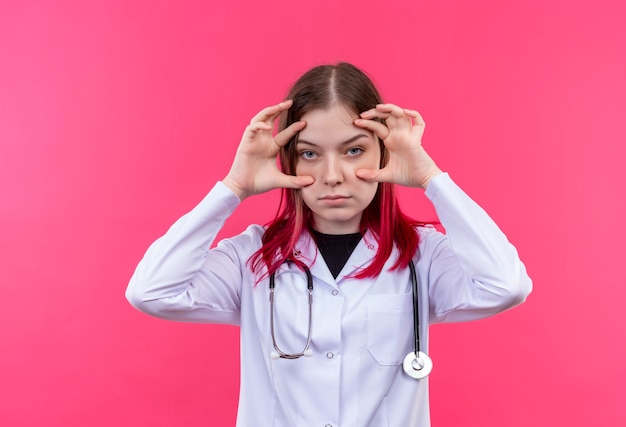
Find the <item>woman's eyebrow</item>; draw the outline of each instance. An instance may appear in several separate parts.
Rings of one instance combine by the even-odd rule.
[[[368,135],[366,134],[358,134],[344,141],[339,144],[341,146],[349,144],[363,137],[368,137]],[[297,141],[297,145],[301,143],[317,147],[318,145],[312,142],[303,139],[299,137],[298,137]]]

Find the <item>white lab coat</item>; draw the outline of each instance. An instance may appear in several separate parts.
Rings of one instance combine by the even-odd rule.
[[[237,425],[260,427],[332,426],[337,427],[429,426],[428,379],[414,380],[405,375],[401,365],[404,357],[414,346],[411,283],[408,269],[388,272],[396,257],[395,251],[378,278],[356,279],[346,277],[369,263],[377,249],[376,240],[367,232],[335,281],[309,234],[301,236],[294,253],[309,264],[314,283],[313,324],[311,348],[313,355],[295,360],[272,359],[273,346],[270,331],[270,312],[268,279],[255,284],[256,278],[246,263],[261,244],[264,227],[253,225],[240,235],[220,241],[216,248],[210,248],[223,223],[238,205],[240,200],[219,181],[199,205],[176,222],[166,234],[152,244],[139,264],[127,288],[127,299],[139,310],[158,317],[173,320],[241,325],[241,381]],[[446,236],[429,227],[419,227],[420,245],[414,257],[419,284],[421,350],[428,349],[428,325],[434,322],[466,321],[490,316],[523,302],[531,289],[531,282],[515,249],[487,214],[456,185],[446,173],[433,178],[426,191],[446,231]],[[283,263],[276,275],[275,333],[278,345],[286,352],[300,352],[306,342],[308,315],[305,274],[296,267]]]

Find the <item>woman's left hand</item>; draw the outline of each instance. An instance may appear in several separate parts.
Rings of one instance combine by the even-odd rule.
[[[356,120],[354,124],[359,127],[370,130],[382,140],[389,153],[389,159],[386,165],[381,169],[376,170],[360,169],[355,172],[358,177],[367,181],[396,183],[404,186],[426,188],[431,179],[442,172],[423,148],[421,141],[425,126],[423,119],[418,112],[414,110],[404,109],[393,104],[380,104],[375,107],[360,114],[361,118]],[[374,120],[376,118],[386,120],[386,125]]]

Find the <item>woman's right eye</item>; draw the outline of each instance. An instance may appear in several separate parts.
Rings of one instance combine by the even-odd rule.
[[[300,156],[305,159],[311,159],[315,158],[315,154],[313,151],[307,150],[303,150],[305,151],[300,152]]]

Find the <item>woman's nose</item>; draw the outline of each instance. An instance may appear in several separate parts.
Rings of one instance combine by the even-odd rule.
[[[323,178],[326,185],[333,186],[339,184],[343,181],[343,176],[340,165],[339,161],[335,159],[327,159],[324,170],[324,174]]]

